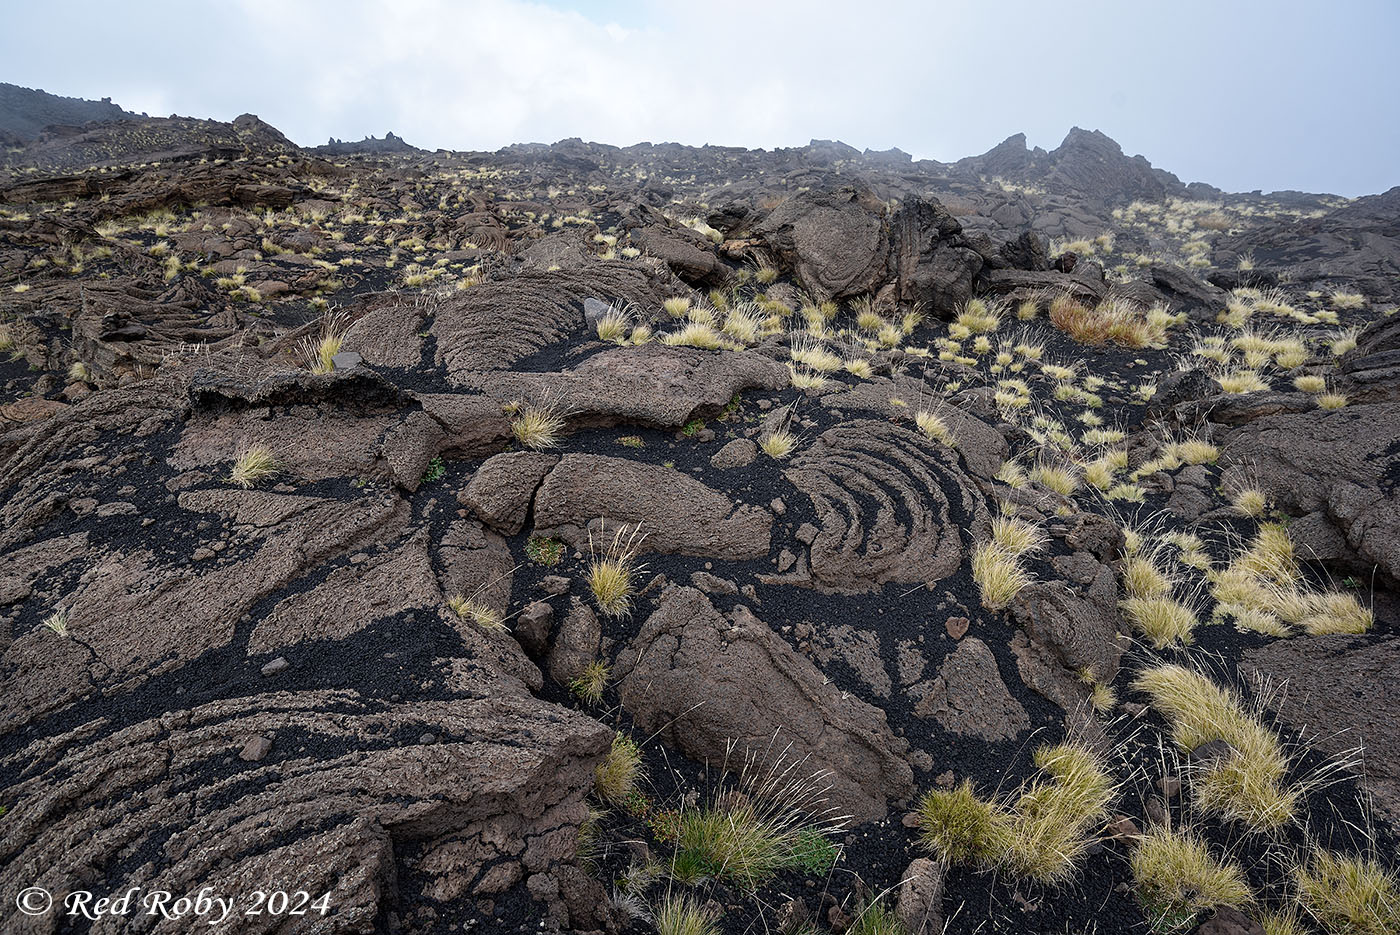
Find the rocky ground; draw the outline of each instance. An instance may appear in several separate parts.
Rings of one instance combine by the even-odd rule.
[[[683,897],[722,932],[867,932],[885,908],[910,932],[1385,931],[1335,919],[1296,873],[1325,851],[1393,872],[1400,799],[1400,652],[1395,598],[1400,556],[1400,190],[1354,200],[1294,193],[1234,195],[1180,180],[1080,129],[1049,154],[1015,137],[982,156],[947,165],[822,142],[780,151],[563,143],[482,153],[419,152],[397,138],[303,150],[251,115],[231,123],[131,118],[12,138],[0,178],[0,489],[0,874],[5,932],[117,931],[107,922],[12,912],[19,890],[306,891],[328,910],[243,917],[236,932],[655,931],[667,900]],[[1113,789],[1062,877],[1052,881],[930,847],[925,795],[965,781],[1009,807],[1048,775],[1036,751],[1067,739],[1095,751]],[[1241,741],[1185,739],[1141,680],[1166,662],[1206,674],[1281,748],[1289,810],[1266,828],[1210,805],[1210,779]],[[1246,896],[1164,915],[1135,856],[1166,827],[1187,830],[1247,879]],[[791,848],[754,874],[695,858],[688,816],[780,815]],[[1027,547],[996,551],[1020,577],[1003,600],[989,589],[987,549],[1019,528]],[[629,607],[599,598],[589,572],[606,557],[632,582]],[[1164,635],[1142,601],[1164,600],[1190,620]],[[185,931],[186,923],[139,915],[123,931]]]

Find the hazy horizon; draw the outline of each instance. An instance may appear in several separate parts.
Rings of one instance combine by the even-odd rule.
[[[622,147],[645,141],[771,149],[836,138],[859,149],[900,150],[945,162],[980,153],[1021,131],[1030,145],[1053,151],[1072,126],[1099,130],[1186,182],[1202,181],[1229,191],[1298,190],[1354,196],[1381,192],[1400,183],[1400,120],[1395,119],[1400,76],[1386,66],[1388,47],[1400,31],[1400,5],[1371,0],[1337,3],[1323,15],[1301,2],[1264,4],[1150,3],[1128,12],[1118,4],[1088,0],[1068,16],[1035,3],[1005,2],[991,12],[956,4],[864,3],[854,15],[843,5],[714,1],[700,8],[642,0],[624,2],[489,0],[407,0],[401,3],[246,0],[196,11],[167,0],[113,7],[88,0],[61,0],[8,13],[0,47],[7,64],[1,80],[66,96],[111,100],[129,111],[230,120],[249,111],[303,146],[393,133],[424,149],[492,151],[513,143],[548,143],[573,137]],[[57,34],[73,54],[61,57],[31,37]]]

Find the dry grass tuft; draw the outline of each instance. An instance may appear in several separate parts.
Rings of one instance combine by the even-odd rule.
[[[346,333],[350,323],[342,313],[328,313],[322,316],[317,330],[301,339],[296,348],[305,366],[314,374],[328,374],[335,369],[333,359],[341,351]]]
[[[603,529],[596,540],[591,531],[588,540],[590,559],[587,574],[587,583],[599,610],[607,617],[620,617],[630,613],[634,576],[643,566],[636,565],[636,556],[645,538],[640,525],[629,528],[625,525],[617,528],[610,540],[605,538],[606,534]]]
[[[229,482],[248,490],[279,472],[279,463],[275,456],[266,448],[261,446],[252,446],[240,453],[235,460],[234,465],[228,477]]]
[[[1188,606],[1164,595],[1149,597],[1132,597],[1122,601],[1120,606],[1138,631],[1150,642],[1154,649],[1161,650],[1174,645],[1188,645],[1194,642],[1194,631],[1199,623],[1196,612]]]
[[[1123,347],[1138,348],[1162,345],[1165,341],[1168,318],[1154,314],[1132,302],[1115,299],[1105,300],[1092,310],[1068,295],[1060,295],[1051,302],[1049,316],[1053,325],[1081,344],[1099,346],[1111,342]]]
[[[785,459],[795,450],[799,439],[787,428],[776,428],[760,440],[759,447],[764,453],[778,460]]]
[[[595,792],[602,801],[610,803],[619,803],[635,790],[642,776],[642,764],[640,748],[629,738],[619,733],[614,736],[609,752],[595,770]]]
[[[569,684],[570,691],[588,706],[600,704],[611,676],[611,669],[604,660],[596,659],[585,665],[578,675]]]
[[[1066,881],[1092,843],[1089,835],[1094,826],[1105,819],[1116,790],[1099,754],[1076,743],[1064,743],[1035,750],[1035,763],[1045,774],[1014,800],[1005,804],[979,799],[968,781],[950,791],[932,790],[923,797],[916,813],[924,846],[945,861],[1003,868],[1046,884]]]
[[[827,835],[841,829],[845,821],[826,806],[827,772],[803,773],[805,761],[780,756],[764,767],[751,751],[738,772],[737,785],[720,790],[710,802],[681,814],[671,872],[676,879],[689,884],[710,877],[752,890],[780,870],[794,868],[824,874],[835,861],[838,851]]]
[[[992,542],[1011,555],[1019,557],[1024,554],[1038,550],[1044,545],[1048,537],[1042,529],[1034,524],[1011,516],[998,516],[992,520]]]
[[[1300,864],[1295,870],[1300,902],[1308,914],[1329,933],[1338,935],[1393,935],[1400,930],[1400,881],[1374,860],[1338,855],[1317,847],[1306,864]]]
[[[915,423],[919,430],[927,437],[950,447],[956,447],[956,440],[951,429],[941,417],[934,413],[920,409],[915,412]]]
[[[1268,497],[1262,490],[1252,487],[1243,487],[1232,493],[1230,505],[1233,512],[1244,517],[1260,517],[1268,507]]]
[[[1005,849],[1005,839],[1009,831],[1009,822],[1005,813],[993,803],[978,797],[970,780],[965,780],[950,791],[931,790],[922,797],[916,813],[924,847],[943,860],[952,863],[980,863]]]
[[[658,935],[718,935],[719,931],[711,908],[688,894],[681,892],[674,892],[666,895],[652,913]]]
[[[1004,609],[1022,589],[1033,582],[1032,576],[1021,567],[1016,554],[1008,551],[995,543],[988,543],[976,546],[972,555],[972,574],[979,588],[983,605],[992,610]]]
[[[972,298],[967,301],[956,317],[955,324],[966,330],[970,334],[993,332],[997,329],[1003,309],[999,304],[980,298]]]
[[[522,403],[514,405],[515,416],[511,425],[513,436],[525,447],[535,450],[546,450],[560,447],[562,436],[566,423],[566,418],[551,401],[543,401],[536,403]]]
[[[1220,739],[1232,747],[1233,753],[1193,772],[1190,779],[1197,806],[1225,820],[1243,823],[1251,832],[1276,829],[1290,822],[1297,808],[1298,790],[1282,785],[1289,765],[1277,737],[1248,712],[1234,692],[1219,687],[1203,676],[1180,665],[1166,664],[1140,673],[1133,687],[1151,696],[1153,705],[1172,722],[1174,740],[1181,750],[1189,753],[1206,743]]]
[[[1239,908],[1252,902],[1253,897],[1243,870],[1236,862],[1217,860],[1204,841],[1187,831],[1161,828],[1150,830],[1139,839],[1130,859],[1130,863],[1139,898],[1149,917],[1151,930],[1157,933],[1182,932],[1191,926],[1200,912],[1220,906]]]
[[[484,629],[493,630],[505,630],[506,626],[502,614],[474,597],[468,597],[461,595],[452,595],[447,601],[449,609],[459,618],[470,621]]]

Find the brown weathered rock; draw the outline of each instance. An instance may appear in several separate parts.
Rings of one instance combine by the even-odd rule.
[[[1288,690],[1273,695],[1278,715],[1295,729],[1305,729],[1318,749],[1336,756],[1364,747],[1364,783],[1379,808],[1393,818],[1400,818],[1400,715],[1393,702],[1400,694],[1400,637],[1321,636],[1279,641],[1245,652],[1241,670],[1266,676],[1276,684],[1287,682]]]
[[[1097,574],[1082,597],[1060,584],[1038,583],[1025,587],[1013,600],[1011,610],[1026,640],[1013,642],[1022,678],[1025,683],[1069,711],[1088,698],[1089,687],[1084,680],[1086,673],[1099,683],[1111,685],[1118,672],[1120,659],[1129,642],[1118,633],[1117,581],[1107,566],[1098,566]]]
[[[907,867],[900,880],[895,912],[908,935],[935,935],[944,932],[942,902],[946,867],[928,858],[916,858]]]
[[[578,598],[574,598],[567,613],[561,622],[549,649],[546,663],[549,673],[556,683],[566,686],[581,674],[586,666],[597,658],[601,639],[601,629],[593,609]]]
[[[481,520],[506,535],[514,535],[522,530],[535,493],[544,477],[559,460],[559,455],[534,452],[507,452],[489,458],[477,469],[465,490],[465,502]]]
[[[758,447],[751,439],[741,438],[726,443],[710,460],[712,466],[719,469],[727,469],[745,467],[752,463],[757,455]]]
[[[609,530],[624,524],[639,524],[647,538],[640,544],[644,551],[696,555],[732,560],[747,560],[769,553],[772,517],[762,508],[734,503],[726,495],[675,469],[607,456],[566,454],[546,476],[535,497],[534,525],[538,535],[557,535],[579,548],[587,542],[587,523],[601,517]]]
[[[484,283],[453,296],[436,305],[431,331],[437,342],[436,363],[446,366],[451,382],[462,384],[472,373],[506,368],[555,341],[583,329],[583,298],[590,297],[606,302],[635,303],[657,308],[666,296],[656,293],[644,272],[626,264],[597,264],[584,270],[526,273],[504,281]]]
[[[948,731],[989,740],[1013,739],[1030,726],[1029,715],[1010,693],[1000,675],[995,657],[985,643],[975,638],[964,638],[940,666],[937,677],[931,682],[915,686],[911,691],[920,697],[914,713],[920,717],[933,717]]]
[[[811,585],[835,591],[867,591],[889,582],[917,584],[936,582],[959,568],[964,557],[959,528],[980,536],[990,522],[983,498],[945,447],[901,426],[858,420],[829,430],[793,459],[785,474],[799,493],[812,501],[821,527],[811,545]]]
[[[618,686],[623,704],[643,730],[652,731],[694,758],[723,761],[730,741],[768,763],[779,757],[803,761],[805,770],[829,771],[830,803],[860,821],[885,815],[889,799],[902,800],[913,792],[912,770],[902,757],[908,743],[893,735],[881,711],[838,690],[812,665],[745,608],[737,608],[729,619],[719,613],[700,591],[675,586],[666,590],[631,647],[619,659],[626,669]]]
[[[1262,924],[1242,911],[1225,905],[1216,909],[1211,918],[1195,929],[1196,935],[1265,935],[1265,930]]]
[[[889,240],[884,225],[884,204],[861,183],[830,190],[799,193],[778,206],[753,230],[786,267],[791,268],[807,290],[820,298],[838,298],[874,291],[885,279]]]
[[[595,765],[609,746],[611,732],[591,719],[538,702],[517,682],[476,669],[449,699],[388,704],[346,690],[253,695],[174,711],[122,727],[103,721],[33,739],[25,758],[42,749],[44,768],[30,769],[12,791],[29,804],[6,817],[0,885],[12,890],[39,884],[60,897],[73,889],[92,889],[91,867],[124,885],[191,893],[206,885],[226,893],[245,893],[273,878],[290,889],[329,894],[336,911],[326,918],[326,933],[363,933],[381,926],[398,897],[397,853],[417,848],[432,898],[452,899],[501,889],[521,870],[568,872]],[[279,750],[274,762],[262,766],[244,738],[264,738],[274,729],[302,739]],[[283,919],[247,917],[239,931],[259,933],[280,929]],[[441,741],[426,748],[410,741],[428,727]],[[224,765],[242,747],[242,768],[231,772]]]
[[[1322,514],[1345,541],[1351,553],[1340,560],[1342,565],[1363,570],[1376,565],[1393,579],[1400,578],[1400,502],[1393,484],[1388,487],[1382,480],[1400,466],[1400,414],[1392,403],[1353,405],[1334,411],[1318,410],[1261,417],[1230,432],[1221,451],[1220,462],[1226,469],[1224,481],[1241,480],[1256,484],[1268,494],[1275,505],[1292,515]],[[1322,541],[1323,555],[1336,540]]]
[[[456,383],[473,388],[505,404],[517,400],[547,400],[565,415],[571,427],[606,426],[622,424],[676,429],[695,419],[718,414],[736,393],[759,388],[774,389],[787,385],[789,374],[785,367],[765,357],[731,351],[710,351],[652,343],[641,347],[610,349],[591,356],[571,371],[538,373],[518,372],[463,373]]]

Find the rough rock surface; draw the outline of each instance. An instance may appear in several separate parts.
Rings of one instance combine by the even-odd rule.
[[[607,456],[566,454],[545,477],[535,497],[534,521],[537,534],[560,536],[577,545],[586,542],[588,522],[601,517],[609,530],[625,524],[640,526],[646,538],[641,547],[646,551],[711,556],[741,561],[768,554],[773,517],[763,508],[735,503],[724,494],[676,470]]]
[[[559,461],[559,455],[534,452],[506,452],[487,459],[475,473],[464,491],[464,501],[482,521],[508,535],[517,534],[523,527],[536,491],[544,477]]]
[[[902,800],[913,792],[912,771],[901,755],[908,746],[892,733],[881,710],[840,692],[809,662],[798,655],[762,621],[741,606],[725,617],[702,592],[689,588],[673,587],[664,593],[656,611],[644,622],[632,648],[623,654],[627,668],[619,687],[623,705],[644,730],[655,731],[694,758],[721,761],[731,740],[766,762],[780,757],[800,760],[812,771],[828,771],[829,803],[859,821],[884,816],[889,800]]]
[[[960,567],[965,550],[958,529],[966,529],[976,537],[989,521],[983,500],[948,449],[909,429],[872,421],[855,421],[826,432],[794,461],[786,476],[814,504],[821,526],[811,546],[811,583],[818,587],[849,591],[865,590],[889,582],[918,584],[938,581]]]
[[[1237,479],[1258,484],[1279,507],[1295,517],[1315,517],[1321,528],[1332,527],[1346,544],[1344,555],[1328,549],[1339,540],[1332,536],[1301,544],[1304,555],[1364,569],[1376,565],[1393,579],[1400,578],[1400,449],[1400,415],[1392,403],[1356,404],[1333,412],[1324,410],[1263,416],[1230,432],[1220,458]]]
[[[1243,667],[1286,685],[1276,696],[1276,713],[1290,726],[1305,731],[1320,750],[1338,757],[1360,748],[1364,758],[1364,781],[1379,807],[1394,820],[1400,819],[1400,714],[1392,703],[1400,691],[1400,640],[1393,637],[1378,640],[1347,636],[1323,636],[1281,641],[1245,653]]]
[[[679,428],[691,419],[714,415],[737,393],[753,389],[775,389],[787,384],[788,370],[775,362],[752,355],[650,345],[633,350],[605,351],[589,358],[573,370],[559,373],[502,372],[462,377],[461,385],[477,387],[502,403],[520,400],[547,401],[566,415],[571,426],[604,426],[622,423],[664,428]]]
[[[1066,586],[1038,583],[1027,586],[1013,600],[1012,611],[1026,640],[1013,643],[1024,682],[1069,711],[1087,698],[1086,674],[1101,684],[1112,684],[1118,673],[1120,660],[1127,646],[1127,639],[1119,634],[1118,586],[1110,569],[1091,561],[1083,596]]]
[[[935,718],[946,730],[991,741],[1013,739],[1031,725],[1025,710],[1009,692],[999,673],[996,660],[990,649],[980,640],[970,637],[959,641],[957,649],[941,664],[936,679],[925,685],[915,686],[914,693],[922,696],[915,710],[916,715]]]

